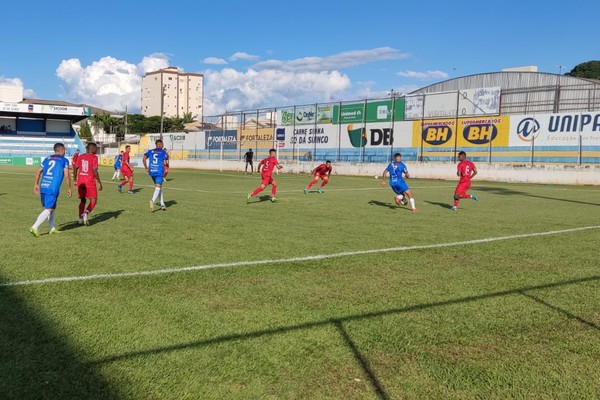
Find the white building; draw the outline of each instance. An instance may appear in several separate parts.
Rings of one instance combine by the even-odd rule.
[[[177,67],[169,67],[167,68],[145,74],[142,81],[141,94],[141,113],[145,116],[160,116],[162,108],[165,117],[183,117],[184,113],[191,113],[192,117],[197,120],[202,120],[203,93],[203,75],[195,73],[183,73],[179,72]]]
[[[0,102],[13,103],[20,103],[23,99],[23,87],[15,85],[3,83],[0,83]]]

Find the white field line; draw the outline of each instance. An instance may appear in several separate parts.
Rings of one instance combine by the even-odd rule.
[[[279,264],[321,260],[361,255],[418,250],[422,250],[470,245],[525,238],[545,236],[599,229],[600,225],[567,229],[503,236],[463,241],[411,246],[406,246],[378,249],[356,251],[279,259],[270,259],[250,261],[242,261],[226,263],[210,264],[195,266],[131,272],[98,274],[77,276],[71,276],[29,280],[0,283],[0,287],[24,286],[68,282],[135,277],[169,274],[218,268],[225,268],[256,265]]]

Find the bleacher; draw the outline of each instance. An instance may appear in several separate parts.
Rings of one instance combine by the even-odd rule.
[[[55,143],[60,142],[66,146],[66,156],[70,156],[77,150],[84,151],[84,146],[73,128],[72,122],[85,118],[84,109],[65,107],[41,106],[37,105],[0,103],[0,157],[33,157],[43,158],[53,153],[53,147]]]

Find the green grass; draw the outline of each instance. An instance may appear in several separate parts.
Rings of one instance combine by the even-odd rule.
[[[454,246],[191,271],[167,274],[0,287],[0,398],[29,399],[95,398],[176,399],[416,399],[597,398],[600,391],[600,264],[598,260],[599,229]],[[0,167],[0,282],[141,271],[269,259],[281,259],[396,247],[438,244],[600,225],[598,188],[475,182],[473,189],[481,201],[462,200],[458,213],[449,210],[455,182],[409,180],[419,213],[394,206],[392,191],[372,178],[333,176],[324,194],[302,194],[308,176],[279,174],[278,204],[268,201],[270,188],[246,205],[246,194],[260,183],[259,176],[216,172],[172,170],[164,191],[169,210],[150,213],[146,207],[152,193],[150,178],[137,171],[137,194],[121,194],[107,180],[113,171],[101,169],[105,184],[89,227],[77,226],[77,199],[61,195],[56,216],[62,235],[47,235],[47,223],[39,231],[45,234],[35,239],[27,231],[41,210],[38,198],[32,194],[33,168]]]

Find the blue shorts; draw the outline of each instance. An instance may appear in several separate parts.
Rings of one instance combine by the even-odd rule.
[[[399,195],[405,192],[410,189],[409,188],[408,185],[404,182],[397,182],[393,183],[390,183],[390,186],[395,193]]]
[[[117,171],[120,170],[121,166],[119,165],[114,165],[114,169]]]
[[[164,180],[164,173],[163,175],[155,176],[151,175],[151,177],[154,183],[162,185],[162,184]]]
[[[41,193],[40,195],[42,206],[46,209],[55,209],[58,197],[58,194],[53,194]]]

